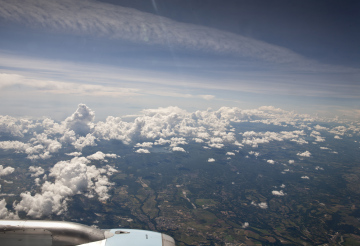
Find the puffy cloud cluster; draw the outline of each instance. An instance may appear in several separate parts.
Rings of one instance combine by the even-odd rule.
[[[274,190],[272,192],[273,195],[278,196],[284,196],[285,194],[282,190],[278,191]]]
[[[138,149],[134,152],[144,154],[148,154],[151,152],[147,149],[139,148],[141,149]]]
[[[17,137],[24,137],[24,134],[31,132],[34,128],[38,126],[38,124],[33,122],[32,120],[26,119],[17,119],[13,117],[7,116],[1,116],[0,114],[0,133],[5,133],[10,134]]]
[[[242,110],[238,108],[223,107],[218,110],[207,110],[190,113],[177,107],[171,107],[145,110],[132,121],[125,121],[118,117],[109,117],[104,121],[94,123],[95,113],[85,105],[81,103],[75,112],[63,121],[57,123],[50,119],[45,119],[37,121],[21,120],[6,116],[0,116],[0,137],[5,136],[6,141],[0,141],[0,149],[12,150],[16,153],[26,154],[28,158],[33,160],[50,158],[66,146],[67,156],[74,156],[71,160],[57,162],[47,175],[48,179],[40,178],[46,171],[38,166],[30,166],[29,171],[40,189],[39,193],[33,194],[26,192],[21,194],[21,200],[14,204],[15,211],[24,211],[30,216],[38,218],[52,214],[60,214],[66,211],[69,199],[76,194],[83,194],[89,197],[97,196],[102,202],[109,197],[108,192],[112,184],[108,181],[108,176],[117,171],[113,168],[107,166],[100,168],[90,165],[91,161],[107,162],[107,158],[118,158],[117,154],[107,154],[100,151],[84,157],[80,157],[83,149],[89,146],[96,146],[100,141],[119,140],[126,144],[134,146],[134,153],[149,154],[151,149],[162,146],[173,152],[181,152],[192,151],[186,145],[197,144],[206,149],[214,148],[225,149],[224,153],[229,158],[239,152],[240,148],[244,148],[250,156],[259,157],[260,153],[248,149],[263,144],[267,144],[273,141],[292,141],[299,144],[306,144],[305,138],[314,137],[316,142],[323,142],[322,131],[327,131],[338,136],[345,136],[351,128],[352,133],[359,132],[357,126],[350,127],[338,126],[330,129],[319,125],[310,116],[297,114],[272,107],[263,107],[251,110]],[[280,129],[290,126],[293,131],[268,131],[264,132],[246,131],[239,134],[243,122],[250,123],[259,123],[280,126],[275,128]],[[0,215],[4,217],[17,216],[3,207],[4,199],[0,203]],[[0,165],[0,176],[10,174],[15,170],[11,167],[4,167]],[[307,151],[296,154],[300,157],[311,157],[311,153]],[[276,196],[284,196],[285,192],[273,190],[272,194]],[[252,205],[265,209],[268,205],[263,203]],[[270,164],[275,164],[274,160],[263,159]],[[215,162],[215,158],[208,158],[207,162]],[[12,135],[15,138],[10,141],[8,135]],[[288,164],[294,164],[294,160],[289,160]],[[290,171],[286,168],[282,174]],[[324,150],[328,147],[319,147]]]
[[[92,160],[98,160],[103,161],[105,160],[106,162],[105,158],[115,158],[119,157],[115,154],[104,154],[103,152],[99,151],[97,151],[97,152],[91,155],[87,156],[87,159]]]
[[[314,137],[316,142],[324,142],[325,140],[325,138],[320,136],[320,132],[316,131],[312,131],[310,135],[312,137]]]
[[[33,173],[31,175],[31,177],[37,177],[43,174],[44,174],[45,171],[44,170],[42,167],[38,167],[30,166],[29,168],[29,172]]]
[[[180,147],[173,147],[172,149],[173,151],[186,152],[184,148]]]
[[[262,209],[267,209],[268,208],[268,204],[265,202],[263,202],[257,203],[253,201],[252,200],[251,205],[253,205]]]
[[[243,138],[242,143],[246,145],[250,145],[253,147],[258,147],[259,144],[263,144],[268,143],[272,141],[281,141],[288,140],[296,142],[300,144],[307,143],[307,142],[300,137],[306,135],[303,130],[297,130],[292,132],[286,131],[282,131],[279,133],[266,131],[268,132],[259,132],[249,131],[245,132],[242,134]]]
[[[93,122],[95,118],[95,113],[84,104],[79,104],[77,109],[71,116],[66,119],[65,120],[65,125],[67,129],[72,130],[77,134],[84,136],[90,132],[90,131],[93,127]]]
[[[184,146],[192,142],[200,144],[205,148],[224,148],[231,145],[241,148],[245,146],[258,147],[259,144],[267,144],[273,141],[291,141],[301,144],[307,144],[305,137],[310,136],[315,137],[315,141],[320,142],[325,140],[318,132],[327,130],[343,136],[348,128],[341,125],[330,130],[317,124],[312,128],[308,126],[316,120],[307,115],[302,115],[269,106],[265,106],[258,109],[244,110],[234,107],[223,107],[218,110],[197,111],[190,113],[177,107],[172,107],[142,110],[142,115],[137,116],[133,121],[124,121],[119,117],[109,116],[106,120],[94,123],[95,113],[84,104],[80,104],[75,112],[59,124],[50,119],[45,119],[41,121],[19,120],[6,116],[0,118],[0,132],[6,132],[15,136],[28,136],[30,140],[25,142],[15,141],[0,141],[0,148],[27,154],[29,159],[33,160],[49,158],[65,146],[71,145],[75,150],[80,151],[89,146],[97,146],[97,142],[104,140],[119,140],[126,144],[134,144],[134,148],[140,148],[135,152],[142,153],[150,153],[148,149],[156,145],[161,145],[173,151],[183,151]],[[284,127],[289,126],[300,130],[274,132],[270,131],[262,132],[248,131],[238,134],[235,125],[244,122],[270,124]],[[312,130],[310,134],[306,132]]]
[[[104,201],[109,198],[108,191],[112,183],[109,182],[107,175],[111,175],[116,170],[109,166],[106,166],[102,168],[96,168],[94,165],[90,166],[90,161],[84,157],[75,157],[68,161],[60,161],[50,170],[49,177],[54,178],[54,182],[46,181],[41,185],[41,193],[37,193],[33,195],[29,192],[21,193],[22,200],[14,205],[14,209],[17,211],[25,211],[28,216],[39,218],[46,215],[63,213],[67,208],[67,202],[72,195],[79,194],[83,194],[89,197],[94,197],[95,193],[100,201]]]
[[[306,151],[302,153],[297,153],[298,156],[305,157],[311,157],[311,153],[308,151]]]
[[[5,199],[1,199],[3,200],[0,200],[0,219],[19,219],[18,215],[17,214],[17,213],[10,212],[6,207],[6,203]]]
[[[9,174],[13,173],[15,169],[12,167],[8,167],[4,168],[1,164],[0,167],[0,177],[3,176],[9,175]]]
[[[253,156],[257,157],[261,154],[259,152],[251,151],[248,153],[251,155],[255,155]]]

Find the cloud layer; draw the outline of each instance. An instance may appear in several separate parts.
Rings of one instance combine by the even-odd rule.
[[[298,164],[306,157],[313,157],[308,148],[312,151],[314,147],[322,151],[334,151],[329,148],[321,145],[324,141],[316,141],[323,135],[348,137],[360,135],[360,125],[354,121],[346,123],[336,120],[324,120],[268,106],[250,110],[225,107],[215,110],[188,112],[177,107],[172,107],[143,110],[141,115],[125,121],[118,117],[109,116],[105,121],[95,122],[95,112],[84,104],[79,104],[75,112],[60,123],[48,118],[39,120],[19,119],[7,116],[0,116],[0,137],[13,140],[0,141],[0,150],[15,154],[21,154],[33,161],[47,158],[47,162],[51,162],[53,155],[65,149],[66,161],[57,161],[54,166],[47,170],[43,167],[33,165],[29,166],[30,177],[34,178],[34,182],[40,189],[38,193],[24,192],[20,194],[20,200],[14,203],[14,212],[8,211],[3,204],[4,200],[0,200],[0,215],[4,218],[15,218],[18,212],[23,211],[31,217],[39,218],[53,214],[59,215],[66,212],[68,203],[73,195],[78,194],[104,201],[110,198],[109,191],[113,185],[108,178],[117,170],[105,163],[111,158],[121,158],[117,154],[95,151],[82,158],[82,150],[108,140],[118,140],[133,149],[133,154],[145,154],[150,155],[160,148],[165,149],[167,153],[175,152],[179,154],[190,153],[194,146],[223,151],[223,160],[217,156],[216,160],[210,155],[203,159],[204,163],[210,162],[213,166],[236,157],[241,150],[245,158],[261,158],[263,149],[259,146],[281,141],[293,148],[289,153],[288,162],[273,156],[261,160],[273,167],[281,165],[288,166],[282,173],[291,172],[290,167]],[[272,131],[242,131],[243,124],[256,124],[267,125],[269,129],[281,129]],[[0,177],[16,172],[13,167],[0,165]],[[287,194],[282,191],[274,190],[270,192],[275,196],[283,196]],[[261,202],[253,205],[264,209],[268,207],[267,203]],[[304,140],[314,141],[318,145],[310,144]],[[320,123],[334,126],[324,128]],[[95,166],[92,162],[101,163],[101,167]],[[300,175],[301,179],[310,179],[305,175]],[[320,166],[315,170],[324,170]],[[294,158],[300,159],[295,163]],[[285,188],[284,184],[279,188]]]

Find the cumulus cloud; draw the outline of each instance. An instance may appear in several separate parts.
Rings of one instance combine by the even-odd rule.
[[[278,191],[274,190],[272,192],[273,195],[278,196],[284,196],[285,194],[282,190]]]
[[[255,155],[253,156],[257,157],[261,154],[258,152],[250,151],[249,154],[251,155]]]
[[[111,158],[117,158],[117,155],[115,154],[104,154],[103,152],[99,151],[97,151],[97,152],[93,154],[86,157],[87,159],[92,160],[101,160],[101,161],[105,159],[106,157]]]
[[[226,155],[235,155],[235,153],[231,152],[227,152]]]
[[[65,124],[68,129],[72,130],[77,134],[84,136],[88,134],[93,127],[93,122],[95,118],[95,113],[89,108],[84,104],[79,104],[77,110],[69,117],[65,119]]]
[[[84,148],[88,146],[97,146],[96,141],[95,143],[96,138],[95,136],[89,133],[84,137],[82,136],[80,137],[73,143],[72,144],[76,149],[81,151]]]
[[[76,156],[74,157],[80,156],[83,154],[80,152],[73,152],[71,153],[66,153],[66,155],[71,156]]]
[[[267,163],[271,164],[275,164],[275,161],[273,160],[267,160]]]
[[[174,147],[173,146],[172,151],[175,151],[186,152],[184,148],[180,147]]]
[[[319,131],[324,130],[322,131],[327,131],[330,129],[319,125],[316,125],[314,128]]]
[[[205,141],[203,139],[197,138],[193,138],[193,140],[197,143],[202,143]]]
[[[69,161],[60,161],[51,168],[49,176],[55,178],[54,182],[45,181],[45,182],[41,187],[41,193],[37,193],[32,196],[30,192],[20,193],[21,201],[14,204],[14,209],[17,211],[22,211],[26,212],[28,216],[39,218],[46,215],[55,214],[59,215],[66,211],[68,201],[74,194],[83,194],[88,197],[92,197],[96,194],[101,202],[109,198],[108,190],[112,184],[108,181],[108,177],[104,174],[110,175],[108,171],[108,166],[99,169],[94,166],[89,166],[90,161],[83,157],[75,157]]]
[[[4,168],[1,164],[0,167],[0,177],[3,176],[9,175],[9,174],[13,173],[15,169],[12,167],[8,167]]]
[[[19,119],[9,116],[4,116],[0,115],[0,133],[5,133],[10,134],[17,137],[23,137],[25,133],[29,133],[38,125],[32,121],[33,120],[25,119]],[[2,80],[0,75],[0,83],[2,83]]]
[[[267,131],[268,132],[259,132],[249,131],[245,132],[242,134],[244,138],[243,137],[242,143],[247,145],[251,145],[253,147],[258,147],[259,144],[264,144],[269,143],[272,141],[282,141],[287,140],[294,141],[300,144],[307,143],[306,141],[301,138],[301,136],[305,135],[304,131],[303,130],[301,131],[297,130],[292,132],[286,131],[281,131],[280,133]]]
[[[21,219],[19,218],[17,213],[10,212],[6,207],[6,203],[5,199],[1,199],[3,200],[0,200],[0,219],[11,219],[9,220],[17,219]]]
[[[262,209],[267,209],[268,208],[268,204],[265,202],[255,203],[257,202],[252,201],[251,204]]]
[[[305,179],[311,179],[307,176],[303,176],[300,178]]]
[[[30,166],[29,168],[29,172],[33,173],[31,175],[31,177],[37,177],[43,174],[45,173],[43,172],[45,172],[43,168],[41,167]]]
[[[324,142],[325,140],[325,138],[320,136],[320,132],[314,131],[312,131],[310,135],[312,137],[314,137],[316,142]]]
[[[306,151],[302,153],[297,153],[298,156],[305,157],[310,157],[311,155],[312,154],[308,151]]]
[[[215,159],[214,158],[210,158],[209,157],[208,162],[215,162]]]
[[[157,145],[164,145],[170,143],[170,140],[166,140],[162,138],[161,138],[157,140],[156,140],[154,144]]]
[[[139,153],[145,153],[146,154],[151,152],[147,149],[143,149],[141,148],[139,149],[138,149],[134,152]]]
[[[247,228],[248,226],[249,228],[249,223],[248,222],[244,222],[242,226],[243,229]]]
[[[295,161],[293,160],[289,160],[288,163],[290,164],[294,164]]]
[[[153,144],[152,142],[144,142],[142,143],[137,143],[134,147],[148,148],[152,148]]]

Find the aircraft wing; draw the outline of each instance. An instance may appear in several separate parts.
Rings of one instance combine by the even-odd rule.
[[[103,230],[72,222],[54,221],[28,220],[0,220],[0,244],[8,246],[175,246],[175,242],[173,238],[165,234],[151,231],[131,229],[111,229]]]

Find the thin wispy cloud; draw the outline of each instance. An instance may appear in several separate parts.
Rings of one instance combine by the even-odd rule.
[[[294,68],[313,70],[315,65],[320,69],[325,69],[314,61],[310,61],[290,50],[247,37],[228,32],[202,26],[178,22],[167,18],[143,12],[133,9],[105,3],[89,0],[74,1],[68,0],[59,1],[49,0],[36,0],[22,1],[18,0],[8,1],[1,0],[0,17],[12,22],[24,23],[34,28],[44,28],[50,31],[62,32],[68,34],[98,36],[113,39],[120,39],[145,44],[167,46],[171,45],[171,48],[179,49],[198,50],[206,52],[234,55],[284,65],[292,64]]]

